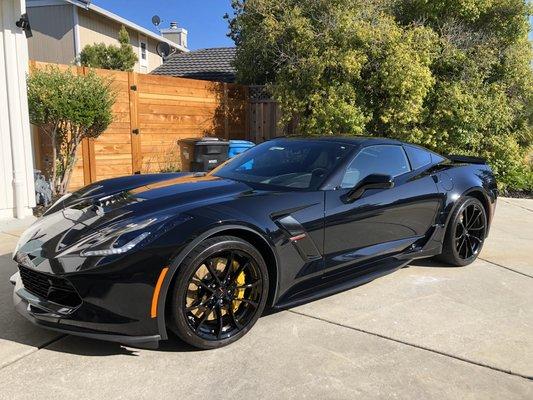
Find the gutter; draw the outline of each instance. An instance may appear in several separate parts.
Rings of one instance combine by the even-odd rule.
[[[83,9],[95,12],[100,14],[125,26],[137,31],[150,38],[169,44],[171,47],[176,48],[182,52],[189,52],[189,49],[174,42],[157,34],[118,15],[104,9],[94,4],[88,0],[83,1],[79,0],[63,0],[77,7],[83,8]]]

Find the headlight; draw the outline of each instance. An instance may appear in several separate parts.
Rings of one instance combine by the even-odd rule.
[[[144,229],[158,222],[168,218],[167,216],[162,218],[152,218],[138,222],[130,222],[117,224],[100,231],[84,240],[83,244],[88,247],[80,252],[81,255],[86,257],[95,256],[102,256],[117,255],[125,253],[129,251],[151,235],[150,231]]]
[[[192,218],[185,215],[174,216],[172,215],[158,215],[150,218],[140,219],[142,218],[124,220],[113,224],[105,228],[80,236],[76,243],[70,245],[62,250],[60,241],[58,245],[56,257],[73,256],[91,257],[96,256],[102,257],[123,254],[128,252],[137,246],[148,241],[152,241],[177,225]]]
[[[98,250],[90,250],[82,251],[81,254],[83,256],[105,256],[122,254],[132,249],[150,235],[150,232],[144,232],[130,241],[120,247],[113,247],[108,249]]]

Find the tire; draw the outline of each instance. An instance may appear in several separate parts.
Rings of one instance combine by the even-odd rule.
[[[477,199],[472,197],[465,197],[458,201],[459,203],[453,212],[448,224],[443,245],[443,249],[442,254],[436,258],[451,266],[460,267],[468,265],[474,262],[481,252],[487,232],[487,218],[485,209],[481,202]]]
[[[269,281],[267,266],[260,252],[249,243],[237,237],[229,236],[219,236],[207,239],[201,243],[185,258],[176,274],[171,297],[170,311],[171,313],[170,328],[177,336],[190,345],[202,349],[212,349],[222,347],[234,342],[244,336],[252,327],[261,315],[265,307],[268,295]]]

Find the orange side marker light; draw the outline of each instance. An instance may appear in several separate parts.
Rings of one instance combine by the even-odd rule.
[[[151,318],[156,318],[157,316],[157,307],[160,291],[165,277],[169,269],[170,268],[166,267],[162,269],[162,270],[157,281],[156,285],[154,289],[151,306]]]

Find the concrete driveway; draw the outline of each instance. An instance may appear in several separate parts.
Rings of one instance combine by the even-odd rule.
[[[345,399],[363,398],[508,399],[533,399],[533,255],[533,200],[518,200],[501,198],[491,234],[478,261],[467,268],[447,268],[431,262],[420,262],[364,286],[296,308],[262,317],[250,333],[237,343],[216,351],[196,351],[176,340],[165,344],[157,351],[135,349],[115,344],[56,334],[39,329],[17,315],[12,308],[9,276],[17,269],[9,257],[21,230],[15,227],[0,229],[0,289],[0,395],[1,399],[170,398],[215,398],[226,399],[255,398],[282,399],[296,398]]]

